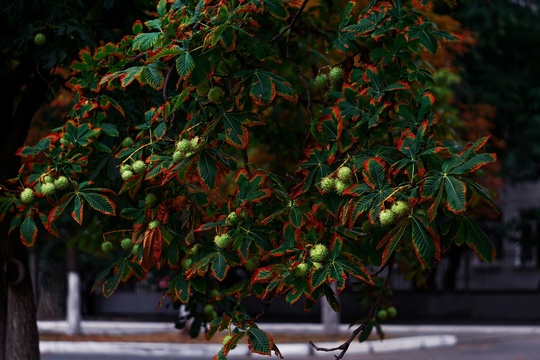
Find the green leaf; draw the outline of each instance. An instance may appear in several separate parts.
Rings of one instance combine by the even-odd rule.
[[[248,142],[249,133],[247,128],[242,125],[241,120],[240,122],[238,118],[242,116],[238,113],[224,113],[222,117],[224,126],[225,140],[231,145],[243,149],[247,146]]]
[[[256,202],[270,196],[270,189],[260,189],[264,183],[266,175],[262,172],[256,172],[250,176],[244,169],[240,169],[237,174],[236,179],[239,189],[237,196],[237,201],[241,203],[249,201]]]
[[[84,208],[83,203],[82,203],[80,194],[78,194],[78,195],[74,197],[74,205],[73,209],[71,213],[72,218],[80,225],[82,225],[83,220]]]
[[[183,273],[180,273],[172,279],[169,283],[168,287],[168,291],[174,300],[177,300],[184,304],[188,302],[190,297],[190,290],[191,282],[187,279],[185,277]]]
[[[425,224],[427,221],[420,217],[412,216],[411,220],[412,240],[417,257],[427,268],[432,268],[437,260],[438,261],[440,257],[440,242],[437,236],[428,229],[429,224]]]
[[[37,238],[37,234],[38,232],[37,227],[34,220],[30,214],[27,214],[22,222],[20,226],[20,238],[24,245],[28,247],[33,246]]]
[[[289,218],[291,222],[291,223],[294,227],[299,228],[303,223],[303,214],[302,210],[297,207],[293,205],[290,207]]]
[[[207,151],[200,153],[197,165],[198,172],[203,184],[210,190],[214,190],[217,188],[219,179],[218,176],[218,169],[214,159]]]
[[[447,198],[448,209],[456,214],[460,213],[466,210],[466,188],[463,182],[451,176],[444,176],[445,189]]]
[[[274,99],[276,94],[275,85],[268,73],[265,71],[256,70],[253,74],[253,79],[251,84],[250,95],[254,102],[259,105],[267,105],[271,103]]]
[[[156,64],[151,64],[143,68],[145,69],[141,75],[141,79],[155,90],[159,90],[163,87],[165,78],[161,70],[157,68]]]
[[[108,123],[101,123],[100,126],[103,132],[109,136],[114,137],[118,137],[119,135],[116,125]]]
[[[86,200],[91,207],[97,211],[107,215],[116,215],[116,205],[111,199],[104,195],[96,193],[80,192],[81,196]]]
[[[271,15],[276,18],[280,20],[283,20],[287,19],[288,15],[289,15],[287,10],[283,4],[281,0],[263,0]]]
[[[120,77],[122,87],[125,88],[135,80],[141,76],[144,70],[144,67],[140,66],[136,66],[138,67],[133,67],[123,71]],[[100,82],[103,83],[105,79],[105,78]]]
[[[486,262],[491,262],[494,260],[496,253],[495,249],[492,243],[489,238],[481,228],[472,220],[466,217],[462,217],[462,225],[464,226],[466,242],[467,244],[480,259]]]
[[[386,177],[386,170],[382,159],[378,158],[371,158],[366,160],[364,164],[364,169],[363,173],[365,182],[369,185],[374,189],[381,189],[387,186]]]
[[[159,32],[152,32],[150,33],[142,33],[137,35],[134,39],[132,44],[132,48],[135,50],[145,51],[150,49],[156,44],[159,37],[161,33]]]
[[[102,292],[104,296],[104,297],[108,298],[109,297],[114,293],[118,286],[121,280],[119,271],[116,274],[104,281]]]
[[[224,280],[226,275],[229,268],[229,265],[228,265],[224,255],[220,252],[218,252],[212,262],[211,269],[213,275],[217,280],[222,281]]]
[[[261,329],[252,327],[247,331],[248,335],[248,344],[249,348],[252,352],[257,353],[263,355],[271,355],[271,351],[274,345],[272,337]]]
[[[190,52],[188,51],[183,51],[178,57],[176,61],[176,68],[179,75],[183,78],[187,77],[193,70],[195,67],[195,62]]]

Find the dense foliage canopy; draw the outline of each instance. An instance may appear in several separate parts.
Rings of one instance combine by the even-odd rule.
[[[290,303],[303,301],[307,311],[323,296],[339,312],[338,294],[352,283],[364,284],[377,294],[363,322],[340,349],[342,358],[353,338],[366,339],[377,322],[374,316],[381,307],[393,267],[431,269],[452,244],[469,246],[482,260],[491,261],[495,254],[489,239],[466,211],[481,201],[497,208],[489,193],[469,176],[496,158],[482,150],[489,137],[466,143],[449,135],[446,113],[437,109],[433,71],[441,70],[428,62],[450,42],[459,41],[459,37],[442,30],[428,17],[426,5],[402,1],[343,2],[259,0],[215,1],[159,1],[153,19],[133,23],[133,34],[92,49],[82,49],[67,82],[74,95],[74,104],[66,120],[35,144],[18,150],[23,162],[14,191],[2,192],[1,214],[16,211],[10,227],[28,247],[34,245],[41,227],[57,235],[58,225],[68,218],[85,227],[91,214],[110,218],[101,243],[104,251],[119,247],[123,255],[103,271],[95,285],[109,297],[121,282],[143,277],[153,269],[170,269],[174,274],[164,295],[187,305],[193,318],[192,335],[196,336],[204,324],[207,337],[227,328],[231,334],[217,358],[222,359],[245,336],[254,353],[281,355],[271,336],[257,326],[258,315],[248,314],[239,301],[248,297],[258,297],[263,305],[281,295]],[[227,282],[234,269],[237,279]]]

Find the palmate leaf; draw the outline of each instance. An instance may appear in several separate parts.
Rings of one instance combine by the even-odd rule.
[[[261,189],[261,187],[264,183],[266,176],[266,174],[260,171],[255,173],[250,176],[245,169],[240,169],[237,173],[236,178],[236,182],[239,188],[236,199],[241,203],[249,201],[252,202],[257,202],[270,196],[270,189]]]

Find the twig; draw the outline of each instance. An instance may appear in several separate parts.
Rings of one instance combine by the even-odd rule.
[[[272,43],[282,36],[286,31],[291,30],[295,23],[296,22],[303,11],[306,5],[309,0],[303,0],[303,1],[297,12],[294,16],[289,24],[276,35],[270,40],[270,43]]]
[[[352,342],[366,327],[371,321],[379,304],[382,300],[384,296],[384,291],[389,287],[392,273],[392,269],[395,257],[395,251],[390,257],[386,265],[384,266],[388,266],[388,273],[382,288],[374,303],[373,303],[367,316],[364,322],[352,332],[348,339],[340,345],[336,347],[332,348],[326,348],[317,346],[314,342],[310,340],[309,343],[316,351],[330,352],[340,350],[342,351],[338,355],[334,355],[336,359],[342,359],[349,347]]]

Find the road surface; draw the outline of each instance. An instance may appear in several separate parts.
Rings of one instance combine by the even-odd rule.
[[[448,347],[440,347],[431,349],[411,350],[394,352],[354,355],[356,354],[345,355],[344,360],[466,360],[540,360],[540,335],[511,335],[507,336],[478,334],[480,335],[459,335],[458,345]],[[120,356],[94,355],[76,355],[70,354],[66,355],[42,354],[41,360],[137,360],[211,360],[207,358],[157,357]],[[336,358],[331,354],[319,354],[315,356],[289,356],[285,355],[285,360],[311,360],[324,359],[331,360]],[[254,356],[248,357],[231,357],[231,360],[236,359],[277,359],[273,356],[269,357]]]

